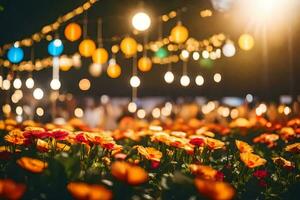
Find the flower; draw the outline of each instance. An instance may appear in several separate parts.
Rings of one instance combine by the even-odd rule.
[[[253,174],[256,178],[261,179],[263,179],[267,177],[268,175],[268,174],[267,170],[255,170],[257,171],[253,172]]]
[[[244,163],[247,167],[252,168],[253,168],[264,165],[267,161],[259,156],[255,154],[248,152],[244,153],[240,153],[240,158]]]
[[[295,144],[291,144],[285,147],[285,151],[290,152],[299,153],[300,151],[300,143],[293,143]]]
[[[275,134],[268,133],[264,133],[259,136],[255,137],[253,140],[254,143],[263,143],[268,144],[266,145],[270,148],[275,146],[276,144],[275,142],[279,139],[279,135]]]
[[[131,185],[139,185],[147,181],[148,179],[148,173],[142,168],[138,166],[130,164],[126,162],[122,161],[115,161],[111,166],[111,173],[115,178],[119,180],[127,183]]]
[[[204,146],[205,144],[205,140],[202,138],[193,138],[188,142],[191,144],[195,146]]]
[[[293,128],[289,127],[283,127],[279,132],[280,137],[284,140],[286,141],[289,140],[293,139],[296,135],[296,133]]]
[[[108,200],[112,199],[112,192],[104,187],[105,186],[91,184],[93,185],[80,182],[72,182],[67,185],[67,189],[75,199],[82,200]]]
[[[13,200],[21,199],[26,189],[26,186],[23,184],[14,182],[13,180],[9,179],[0,179],[0,199],[4,199]]]
[[[218,172],[218,171],[209,166],[201,165],[192,164],[188,166],[190,167],[189,168],[192,173],[203,179],[215,180],[216,176]]]
[[[57,140],[62,140],[66,139],[66,138],[69,134],[70,133],[66,130],[62,129],[56,129],[52,130],[49,134],[51,138],[52,137],[56,139]]]
[[[75,139],[76,142],[81,143],[88,144],[89,142],[86,137],[84,133],[78,133],[80,134],[76,134]]]
[[[24,137],[27,138],[36,138],[43,139],[49,137],[49,133],[42,128],[38,127],[26,127],[24,132],[23,133]]]
[[[291,169],[295,168],[294,162],[293,164],[292,162],[285,159],[281,157],[273,157],[272,159],[274,163],[283,167],[287,169]]]
[[[247,143],[239,140],[235,140],[235,143],[238,149],[241,153],[245,153],[247,152],[251,153],[253,152],[253,148]]]
[[[5,135],[4,138],[7,142],[18,145],[23,145],[25,143],[25,139],[21,130],[17,129],[15,129],[11,131],[10,130],[9,134]]]
[[[213,150],[216,149],[220,149],[224,147],[225,145],[225,143],[219,140],[211,138],[206,138],[206,145],[207,145],[209,149]]]
[[[136,148],[139,154],[143,155],[147,160],[150,160],[160,162],[160,160],[162,157],[162,153],[156,149],[151,147],[147,147],[139,146],[140,145],[133,147]]]
[[[160,162],[156,161],[151,161],[151,167],[152,169],[156,169],[160,166]]]
[[[235,192],[234,188],[229,184],[225,182],[208,180],[204,180],[197,178],[195,180],[195,185],[200,194],[201,194],[206,197],[213,200],[229,200],[234,198]]]
[[[33,173],[40,173],[44,171],[48,166],[48,164],[47,163],[37,159],[27,157],[23,157],[17,160],[17,164],[23,168]]]

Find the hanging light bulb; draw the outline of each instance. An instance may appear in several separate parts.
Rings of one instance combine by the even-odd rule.
[[[11,84],[10,80],[6,79],[4,81],[3,79],[2,88],[4,90],[9,90],[11,86]]]
[[[168,83],[170,84],[171,83],[174,81],[174,73],[173,75],[172,71],[167,71],[164,76],[164,80]]]
[[[193,52],[193,55],[192,56],[195,61],[199,60],[200,56],[199,52]]]
[[[92,63],[89,67],[89,72],[93,77],[97,77],[101,75],[102,71],[102,64],[94,63]]]
[[[216,83],[219,83],[221,81],[222,77],[220,73],[216,73],[216,75],[215,73],[213,78]]]
[[[187,87],[190,83],[190,79],[187,75],[183,75],[180,80],[180,82],[182,86]]]
[[[204,80],[203,76],[199,75],[195,78],[195,81],[198,86],[202,86],[204,84]]]
[[[225,42],[227,43],[222,47],[223,54],[227,57],[231,57],[235,55],[236,51],[236,49],[233,42],[229,40],[230,41]]]
[[[59,90],[61,86],[61,81],[60,83],[59,79],[55,78],[51,80],[50,85],[51,89],[54,90]]]
[[[33,92],[33,97],[37,100],[41,100],[43,98],[44,94],[43,90],[40,88],[36,88]]]
[[[151,20],[148,14],[147,14],[143,12],[139,12],[135,14],[132,19],[132,24],[135,29],[139,31],[143,31],[147,30],[150,26],[151,24]]]
[[[26,80],[25,84],[28,89],[32,89],[34,86],[34,81],[32,77],[30,77]]]
[[[131,114],[132,113],[136,112],[137,108],[137,106],[135,102],[130,102],[128,105],[128,110]]]
[[[21,78],[16,78],[13,83],[14,88],[16,89],[20,89],[22,87],[22,83],[20,79]]]
[[[140,85],[140,80],[138,76],[132,76],[130,80],[130,85],[135,88],[139,87]]]

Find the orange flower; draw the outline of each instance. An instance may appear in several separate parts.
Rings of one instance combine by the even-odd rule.
[[[13,143],[11,144],[23,145],[25,141],[25,139],[23,135],[21,130],[17,129],[15,129],[11,131],[10,130],[9,135],[8,133],[5,137],[4,135],[4,139],[8,142]]]
[[[142,168],[138,166],[132,165],[126,162],[122,161],[117,161],[113,163],[111,167],[111,172],[113,176],[119,180],[127,183],[131,185],[138,185],[143,183],[147,181],[148,179],[148,173]]]
[[[228,200],[233,199],[235,192],[234,188],[229,184],[224,182],[219,181],[205,180],[200,179],[196,178],[195,181],[195,185],[200,194],[208,198],[208,199],[217,200]]]
[[[289,145],[285,147],[285,151],[290,152],[299,153],[300,151],[300,143],[296,143]]]
[[[14,180],[7,179],[3,179],[1,180],[0,181],[0,199],[4,199],[13,200],[21,199],[26,189],[26,187],[24,184],[20,184],[13,181]]]
[[[206,144],[209,148],[213,150],[216,149],[220,149],[224,147],[225,145],[225,143],[219,140],[211,138],[206,138]]]
[[[112,199],[112,192],[104,187],[100,185],[90,185],[85,183],[77,182],[72,182],[67,185],[68,192],[69,191],[74,198],[80,200],[108,200]]]
[[[239,140],[235,140],[235,143],[238,149],[241,153],[245,153],[247,152],[251,153],[253,152],[253,148],[247,143]]]
[[[136,148],[139,153],[140,154],[144,156],[147,160],[151,160],[155,161],[160,162],[160,160],[162,157],[162,153],[156,149],[151,147],[145,147],[137,145],[137,146],[133,147]]]
[[[200,165],[192,164],[188,166],[190,167],[189,168],[192,173],[204,179],[215,180],[215,178],[217,174],[218,171],[209,166]]]
[[[293,128],[289,127],[283,127],[279,132],[280,137],[284,140],[289,140],[295,137],[296,135],[296,133]]]
[[[17,160],[17,164],[18,164],[23,168],[33,173],[40,173],[44,171],[48,166],[48,164],[47,163],[40,160],[27,157],[23,157]]]
[[[292,127],[300,127],[300,118],[293,118],[295,119],[291,119],[291,120],[287,122],[287,126]]]
[[[274,163],[279,165],[287,169],[291,169],[295,167],[294,163],[292,163],[292,162],[285,159],[281,157],[276,157],[272,158],[272,159]]]
[[[276,145],[275,141],[276,142],[279,138],[279,135],[275,134],[267,133],[263,133],[265,134],[261,134],[261,135],[254,138],[253,141],[255,143],[263,143],[268,144],[266,145],[270,148]]]
[[[240,153],[240,158],[244,163],[247,167],[252,168],[253,168],[266,164],[267,161],[259,156],[255,154],[248,152],[244,153]]]

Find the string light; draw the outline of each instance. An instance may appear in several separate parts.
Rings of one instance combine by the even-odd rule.
[[[204,78],[200,75],[198,75],[198,77],[197,75],[195,79],[196,85],[201,86],[204,84]]]
[[[199,52],[193,52],[193,55],[192,56],[195,61],[199,60],[200,56]]]
[[[22,86],[22,80],[21,82],[20,78],[16,78],[13,83],[14,88],[16,89],[20,89]]]
[[[75,117],[80,118],[82,118],[84,114],[83,110],[82,109],[78,107],[78,108],[75,109],[74,112]]]
[[[55,78],[51,80],[50,85],[51,89],[54,90],[59,90],[61,86],[61,81],[60,83],[59,79]]]
[[[140,80],[138,76],[132,76],[130,80],[130,83],[131,87],[136,88],[140,86]]]
[[[139,12],[135,14],[132,19],[132,24],[135,29],[139,31],[143,31],[147,30],[150,26],[151,24],[151,20],[148,14],[147,14],[143,12]]]
[[[28,89],[32,89],[34,86],[34,82],[33,78],[29,77],[26,81],[25,84]]]
[[[23,108],[21,106],[17,106],[16,109],[16,114],[18,115],[22,115],[23,111]]]
[[[164,76],[164,81],[165,79],[166,83],[170,83],[169,84],[173,82],[174,80],[174,73],[173,75],[172,71],[167,71]]]
[[[253,102],[253,95],[249,94],[247,94],[246,97],[246,101],[249,103]]]
[[[43,90],[40,88],[36,88],[33,92],[33,97],[37,100],[41,100],[43,98],[44,94]]]
[[[231,57],[235,55],[236,51],[236,49],[233,42],[229,40],[228,40],[225,45],[224,45],[222,49],[223,53],[226,57]]]
[[[137,117],[141,119],[144,119],[146,115],[146,111],[143,109],[139,109],[137,112]]]
[[[160,116],[160,109],[159,108],[155,108],[152,110],[152,114],[153,118],[159,118]]]
[[[90,81],[87,79],[81,79],[79,83],[79,88],[84,91],[86,91],[90,89],[91,85]]]
[[[135,113],[137,109],[137,106],[135,102],[130,102],[128,105],[128,111],[131,113]]]
[[[11,86],[11,82],[7,79],[5,79],[4,81],[3,79],[2,88],[4,90],[9,90]]]
[[[190,79],[187,75],[183,75],[180,80],[180,82],[182,86],[187,87],[190,83]]]
[[[44,109],[40,107],[39,106],[36,110],[36,114],[41,117],[42,116],[44,115]]]
[[[222,77],[220,73],[215,73],[213,77],[214,81],[217,83],[219,83],[221,81]]]

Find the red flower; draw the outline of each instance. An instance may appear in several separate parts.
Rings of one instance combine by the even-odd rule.
[[[23,136],[28,139],[29,138],[35,138],[44,139],[48,137],[49,137],[49,133],[47,131],[43,130],[26,130],[28,131],[24,131]]]
[[[112,143],[106,143],[102,144],[102,147],[106,149],[112,150],[114,148],[114,144]]]
[[[259,182],[259,186],[264,187],[268,186],[267,185],[266,181],[264,180],[260,180]]]
[[[75,138],[77,142],[82,143],[88,143],[88,141],[84,135],[84,133],[79,133],[81,134],[77,134]]]
[[[196,146],[204,146],[205,142],[204,139],[200,138],[194,138],[190,140],[189,143]]]
[[[160,162],[156,161],[151,161],[151,167],[152,169],[156,169],[160,166]]]
[[[267,170],[257,170],[252,174],[259,179],[263,179],[267,177],[268,175],[268,174]]]
[[[224,179],[224,175],[221,171],[217,171],[216,175],[215,176],[215,180],[218,181],[223,181]]]
[[[67,131],[63,130],[55,130],[51,132],[50,137],[52,137],[56,139],[57,140],[62,140],[66,139],[66,138],[69,134]]]

